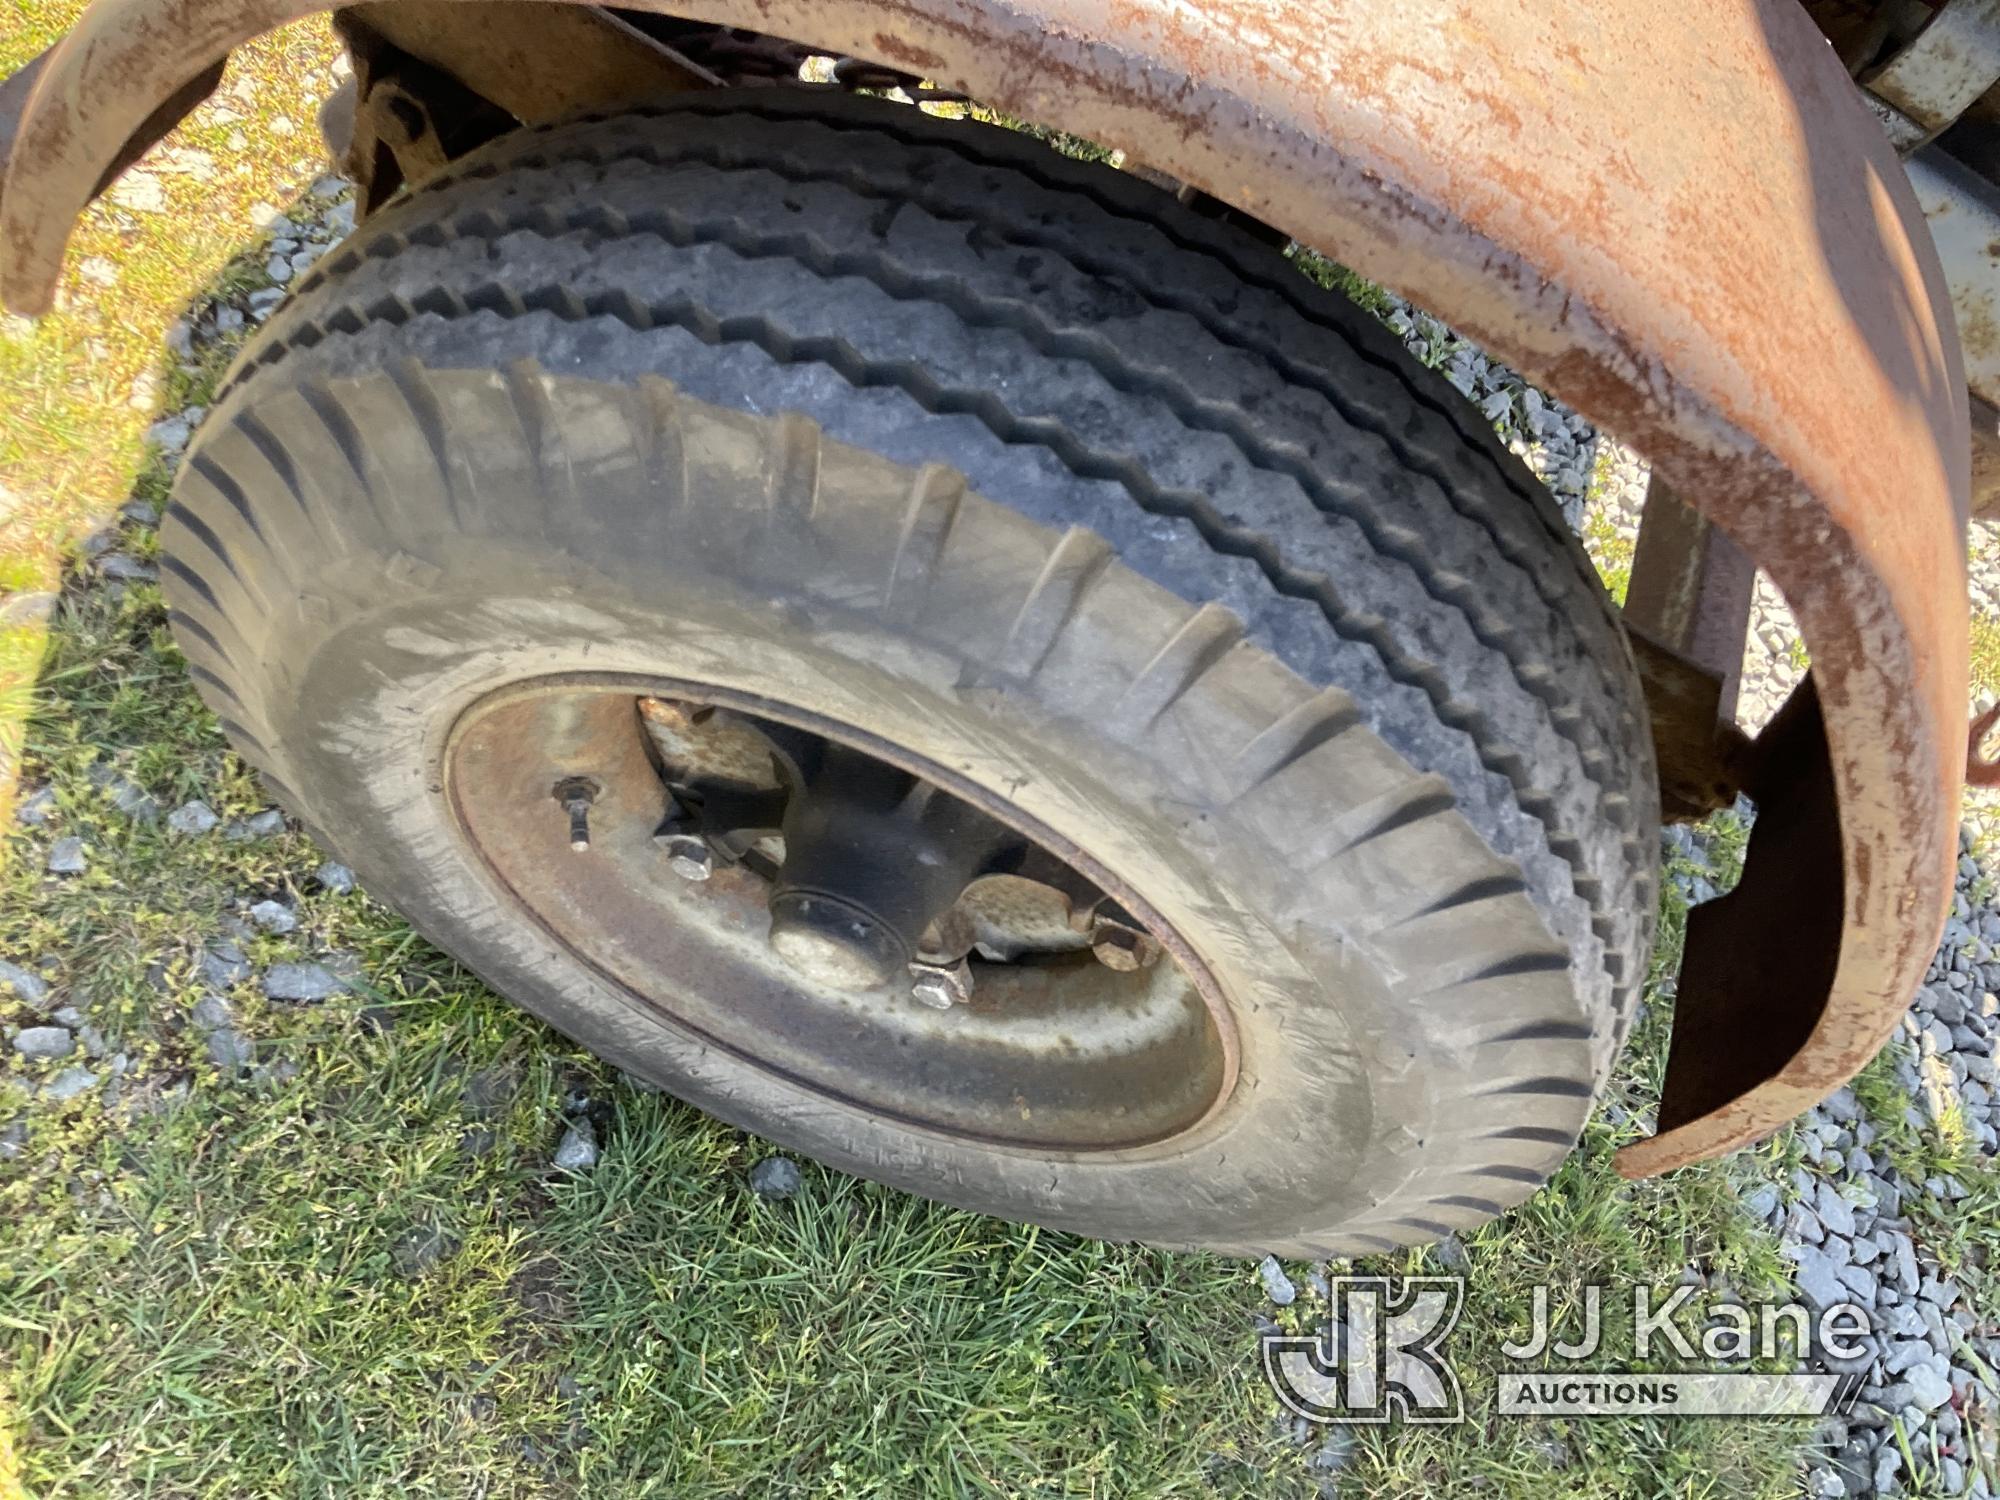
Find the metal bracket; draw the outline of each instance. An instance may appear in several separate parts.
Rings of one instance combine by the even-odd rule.
[[[1692,820],[1733,802],[1742,788],[1750,743],[1734,724],[1734,710],[1756,575],[1754,562],[1709,521],[1679,499],[1666,484],[1650,481],[1624,609],[1624,620],[1645,689],[1661,783],[1662,814],[1670,820]]]

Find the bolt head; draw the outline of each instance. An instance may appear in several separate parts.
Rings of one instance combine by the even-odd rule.
[[[961,959],[950,965],[914,962],[909,965],[912,981],[911,994],[917,1001],[933,1009],[946,1010],[970,1000],[973,989],[973,980],[968,961]]]
[[[692,881],[705,881],[713,875],[715,861],[713,852],[701,836],[688,833],[673,833],[656,837],[656,843],[666,855],[670,869],[682,878]]]
[[[1117,972],[1133,972],[1152,966],[1160,957],[1160,945],[1151,935],[1118,922],[1100,921],[1092,928],[1091,945],[1093,954],[1102,965]]]

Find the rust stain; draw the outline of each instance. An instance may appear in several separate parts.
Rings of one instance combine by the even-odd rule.
[[[947,60],[940,54],[929,49],[912,45],[887,32],[878,31],[874,38],[874,55],[881,60],[901,64],[912,71],[925,71],[943,67]]]

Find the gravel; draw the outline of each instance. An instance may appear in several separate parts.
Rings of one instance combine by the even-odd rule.
[[[0,960],[0,996],[9,993],[17,1000],[37,1010],[42,1009],[51,989],[45,979],[27,969],[5,960]]]
[[[52,845],[46,858],[45,867],[52,874],[66,875],[81,874],[89,867],[82,838],[73,835],[60,838]]]
[[[205,1038],[205,1048],[210,1060],[225,1073],[232,1073],[254,1063],[254,1044],[240,1032],[231,1027],[223,1026],[208,1032]]]
[[[23,826],[33,828],[45,826],[53,819],[57,811],[55,795],[52,788],[41,787],[23,797],[17,802],[14,812],[15,820]]]
[[[766,1200],[779,1201],[790,1199],[800,1191],[802,1184],[802,1175],[796,1162],[782,1155],[762,1159],[753,1166],[749,1174],[749,1186],[756,1195]]]
[[[291,908],[278,901],[266,899],[253,904],[248,911],[249,919],[264,932],[281,935],[289,933],[296,929],[299,921]]]
[[[98,1081],[98,1075],[90,1069],[79,1066],[66,1069],[57,1074],[44,1085],[41,1091],[42,1097],[52,1102],[65,1102],[75,1098],[95,1086]]]
[[[143,822],[157,821],[161,811],[158,802],[137,783],[111,767],[100,765],[92,769],[89,779],[119,813]]]
[[[319,963],[281,963],[272,966],[265,974],[263,988],[265,995],[274,1000],[298,1002],[316,1002],[326,1000],[345,989],[343,981],[327,967]]]
[[[107,552],[97,559],[96,565],[101,575],[113,580],[127,582],[149,582],[157,579],[158,571],[155,566],[122,552]]]
[[[221,940],[207,947],[196,964],[203,982],[216,989],[227,990],[251,979],[254,969],[239,944],[231,940]]]
[[[1258,1271],[1266,1293],[1271,1302],[1281,1307],[1292,1305],[1298,1296],[1296,1288],[1275,1257],[1267,1256],[1259,1264]]]
[[[553,1165],[559,1170],[575,1172],[588,1171],[599,1162],[599,1148],[594,1127],[588,1117],[577,1117],[569,1122],[553,1156]]]
[[[1818,1144],[1791,1189],[1780,1251],[1793,1262],[1799,1291],[1811,1301],[1850,1300],[1866,1310],[1876,1337],[1838,1452],[1819,1455],[1808,1474],[1808,1493],[1819,1493],[1829,1477],[1852,1476],[1843,1494],[1902,1494],[1912,1483],[1897,1443],[1906,1440],[1927,1494],[1987,1496],[1987,1480],[1965,1462],[1960,1408],[1991,1410],[1995,1394],[1984,1385],[2000,1358],[2000,1328],[1973,1320],[1957,1284],[1930,1258],[1927,1232],[1909,1213],[1920,1205],[1932,1213],[1967,1192],[1953,1176],[1933,1171],[1916,1180],[1904,1175],[1883,1143],[1886,1131],[1915,1132],[1935,1140],[1942,1130],[1963,1131],[1986,1158],[2000,1152],[2000,1123],[1989,1086],[2000,1018],[2000,914],[1967,828],[1963,836],[1957,901],[1923,986],[1885,1053],[1902,1089],[1921,1102],[1898,1119],[1870,1119],[1852,1088],[1844,1088],[1797,1123],[1796,1138]]]
[[[245,842],[281,836],[286,830],[283,814],[275,809],[267,809],[249,818],[232,820],[225,826],[223,836],[233,842]]]
[[[71,1030],[61,1026],[50,1025],[24,1028],[15,1034],[12,1043],[14,1051],[24,1058],[39,1060],[61,1059],[70,1056],[75,1047]]]
[[[220,818],[204,801],[194,800],[179,806],[167,815],[166,824],[170,831],[181,835],[196,836],[207,833],[217,826]]]
[[[343,895],[354,891],[356,884],[356,878],[352,870],[345,865],[336,861],[325,861],[315,872],[315,881],[320,887],[332,894]]]

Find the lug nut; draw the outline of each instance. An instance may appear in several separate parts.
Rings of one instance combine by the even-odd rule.
[[[590,846],[590,833],[588,823],[589,810],[600,791],[596,783],[587,778],[571,777],[558,782],[552,794],[568,816],[570,848],[576,852],[586,852]]]
[[[1104,966],[1117,972],[1133,972],[1150,967],[1158,960],[1161,950],[1158,941],[1145,932],[1116,921],[1099,918],[1091,928],[1091,947],[1093,955]]]
[[[702,836],[684,831],[655,834],[655,843],[666,855],[670,869],[682,878],[692,881],[707,881],[713,874],[715,859],[713,851]]]
[[[973,977],[967,960],[961,959],[950,965],[914,962],[908,966],[913,979],[911,995],[922,1004],[937,1010],[946,1010],[970,1000],[973,990]]]

